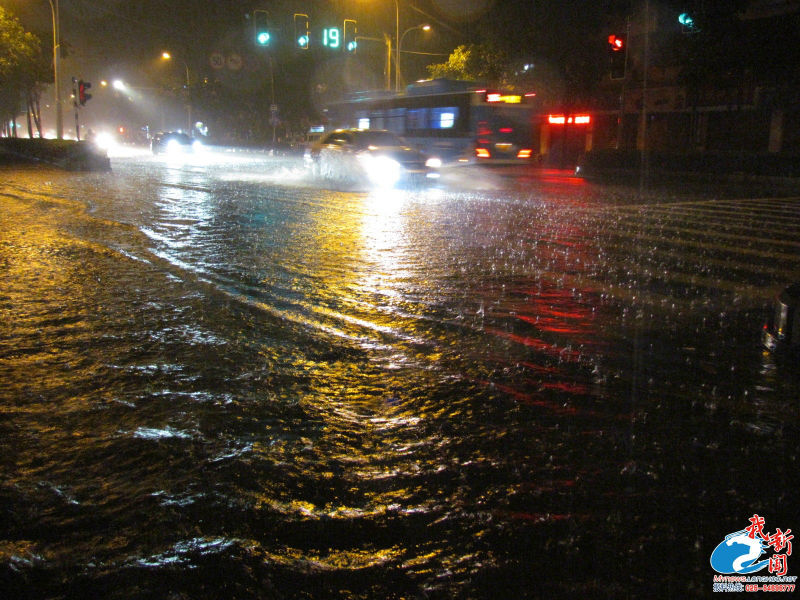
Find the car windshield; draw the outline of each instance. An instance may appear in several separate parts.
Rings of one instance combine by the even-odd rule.
[[[364,131],[358,132],[354,135],[354,144],[359,147],[375,146],[384,147],[393,147],[405,145],[405,141],[401,138],[393,133],[388,131]]]

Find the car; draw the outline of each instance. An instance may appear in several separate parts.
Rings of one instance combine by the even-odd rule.
[[[193,152],[197,149],[200,143],[183,132],[173,132],[157,133],[151,139],[151,150],[153,154],[159,154],[163,153],[170,154],[177,154]]]
[[[428,156],[412,147],[402,138],[387,130],[367,129],[337,129],[310,146],[305,153],[306,164],[315,177],[350,184],[389,187],[425,182],[438,177],[441,161],[437,158]]]
[[[762,336],[762,344],[771,351],[796,351],[800,357],[800,281],[784,289],[776,298],[773,312],[763,327]]]

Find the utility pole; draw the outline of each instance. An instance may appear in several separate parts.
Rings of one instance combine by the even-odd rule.
[[[650,7],[649,0],[645,0],[644,7],[644,49],[643,70],[642,93],[642,104],[640,128],[641,150],[641,161],[639,193],[643,194],[647,187],[649,176],[648,133],[648,123],[647,102],[650,42]]]
[[[392,63],[392,39],[390,35],[385,32],[383,40],[379,38],[363,36],[357,36],[356,41],[364,40],[377,42],[384,41],[386,48],[386,66],[385,64],[386,91],[391,91],[392,89],[391,79]]]
[[[62,109],[59,76],[60,48],[60,30],[59,7],[58,0],[49,0],[52,15],[53,29],[53,58],[55,103],[56,107],[56,127],[57,139],[63,139],[63,113]]]

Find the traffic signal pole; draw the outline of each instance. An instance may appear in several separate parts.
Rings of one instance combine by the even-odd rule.
[[[385,64],[386,91],[392,91],[392,84],[391,80],[392,70],[392,39],[390,35],[384,32],[384,39],[366,36],[356,36],[356,42],[363,40],[377,42],[384,41],[386,48],[386,66]]]
[[[626,89],[627,85],[628,65],[628,50],[627,45],[630,40],[630,17],[626,17],[626,46],[624,62],[623,76],[621,81],[620,100],[620,107],[618,121],[617,138],[616,149],[618,150],[623,147],[624,124],[625,104]]]
[[[79,111],[79,93],[78,80],[74,77],[72,77],[73,93],[73,98],[74,116],[75,124],[76,140],[80,141]]]
[[[386,46],[387,50],[385,71],[386,73],[386,87],[387,91],[391,91],[391,63],[392,45],[391,36],[385,33],[384,34],[384,39]]]

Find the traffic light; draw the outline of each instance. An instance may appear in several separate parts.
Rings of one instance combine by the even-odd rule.
[[[678,17],[678,22],[680,23],[683,33],[696,33],[700,31],[695,22],[693,17],[688,13],[683,12]]]
[[[271,40],[271,36],[269,22],[269,15],[267,11],[263,10],[254,10],[253,14],[254,30],[256,43],[260,46],[268,46]]]
[[[91,87],[91,83],[79,79],[78,84],[78,97],[80,105],[84,106],[88,100],[92,99],[92,94],[86,92]]]
[[[345,50],[349,52],[355,52],[357,48],[357,24],[356,20],[350,19],[345,19],[343,24],[344,46]]]
[[[294,20],[295,40],[297,47],[303,50],[307,50],[309,48],[310,40],[310,31],[309,18],[307,14],[296,13],[294,16]]]
[[[610,70],[610,75],[612,79],[625,79],[627,46],[623,37],[615,34],[608,35],[608,49],[610,56],[611,65]]]

